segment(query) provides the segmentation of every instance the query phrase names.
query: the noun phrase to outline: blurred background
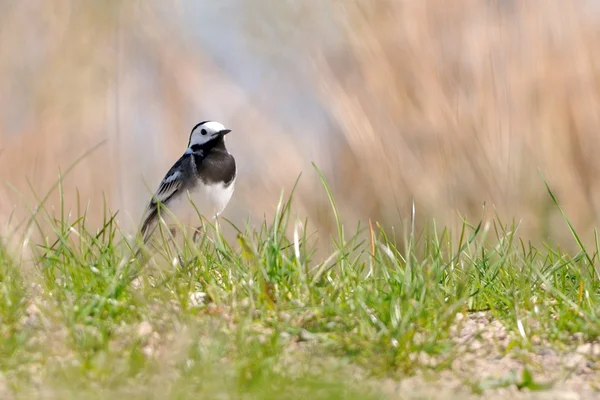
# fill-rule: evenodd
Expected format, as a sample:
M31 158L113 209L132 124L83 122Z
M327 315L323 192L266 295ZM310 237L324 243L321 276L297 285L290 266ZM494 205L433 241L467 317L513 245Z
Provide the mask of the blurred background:
M587 233L597 224L600 201L600 112L600 3L594 0L527 2L508 0L375 0L251 0L114 0L92 1L60 0L0 1L0 219L5 233L29 214L26 204L33 206L54 185L60 172L95 147L64 180L66 208L87 207L91 226L102 222L104 201L119 214L120 225L127 230L135 229L148 199L170 166L184 152L191 127L200 120L215 119L234 129L227 142L239 165L236 193L223 215L239 225L249 218L255 223L273 214L282 189L287 193L302 172L294 207L300 217L309 217L311 229L329 233L333 221L328 202L310 162L318 164L330 183L347 227L370 218L387 227L400 227L409 220L411 199L415 200L418 227L435 219L439 226L457 226L461 215L477 223L486 203L485 216L521 221L521 236L570 244L569 234L544 187L540 172L545 176L576 228ZM47 205L58 207L58 195L54 192Z

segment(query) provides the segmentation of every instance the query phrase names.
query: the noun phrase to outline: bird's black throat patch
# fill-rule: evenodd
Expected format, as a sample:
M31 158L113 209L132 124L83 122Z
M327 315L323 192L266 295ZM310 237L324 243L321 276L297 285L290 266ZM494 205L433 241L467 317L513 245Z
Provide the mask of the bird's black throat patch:
M193 155L197 170L197 175L205 184L210 183L222 183L228 186L234 179L236 175L236 166L234 157L227 152L224 141L221 136L213 140L198 146L198 154L195 148L196 145L192 146Z

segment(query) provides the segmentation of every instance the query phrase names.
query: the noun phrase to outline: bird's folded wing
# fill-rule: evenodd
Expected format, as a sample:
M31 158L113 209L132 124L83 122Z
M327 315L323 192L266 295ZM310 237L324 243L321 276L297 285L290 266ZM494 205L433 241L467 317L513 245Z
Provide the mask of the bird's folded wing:
M155 205L158 203L167 203L170 198L179 190L182 185L182 172L176 170L171 173L166 175L152 199L151 201L151 205Z
M182 186L183 182L183 174L181 171L181 165L184 161L184 157L181 157L166 174L150 202L149 202L141 229L141 233L145 236L149 227L151 226L157 216L159 203L166 204L179 190Z

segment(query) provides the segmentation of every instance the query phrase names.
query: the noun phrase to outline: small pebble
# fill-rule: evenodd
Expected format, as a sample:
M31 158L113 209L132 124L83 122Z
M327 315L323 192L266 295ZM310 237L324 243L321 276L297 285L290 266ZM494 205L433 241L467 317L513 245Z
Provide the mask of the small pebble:
M138 325L137 332L138 337L144 337L149 335L152 333L153 329L152 325L147 321L143 321Z

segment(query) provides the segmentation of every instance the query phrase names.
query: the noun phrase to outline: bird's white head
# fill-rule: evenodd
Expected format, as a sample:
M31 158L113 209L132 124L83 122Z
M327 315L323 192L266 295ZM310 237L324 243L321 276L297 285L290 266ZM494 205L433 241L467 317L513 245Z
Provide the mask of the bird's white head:
M202 145L211 141L219 137L222 137L231 131L231 130L225 128L221 123L214 121L204 121L199 123L192 129L188 145L188 149L195 145Z

